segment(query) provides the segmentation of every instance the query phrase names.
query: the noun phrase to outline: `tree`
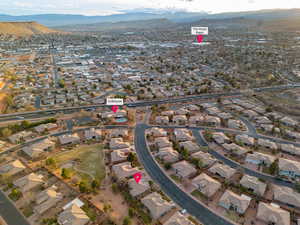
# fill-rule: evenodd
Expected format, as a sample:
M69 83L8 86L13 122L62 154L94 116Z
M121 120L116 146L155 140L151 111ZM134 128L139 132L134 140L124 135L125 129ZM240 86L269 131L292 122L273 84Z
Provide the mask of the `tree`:
M131 219L130 218L126 216L123 221L123 225L131 225L132 223Z
M294 187L295 191L298 191L296 192L300 193L300 182L296 182Z
M64 88L65 86L65 81L62 79L60 79L58 83L58 84L60 88Z
M128 211L129 218L130 216L131 218L135 216L135 212L134 208L129 208Z
M67 168L63 168L62 171L61 176L65 179L69 179L71 176L71 171L68 169Z
M278 173L279 169L278 165L278 161L277 160L275 161L271 164L269 168L270 174L275 175Z
M26 120L25 120L21 122L21 126L24 130L25 129L29 128L30 124L30 122Z
M110 211L112 207L111 206L110 204L104 204L103 209L104 212L106 213Z
M128 154L127 160L130 162L133 162L137 160L137 157L135 153L131 152Z
M1 130L1 135L6 138L10 136L11 136L12 132L9 128L5 128Z
M56 165L56 160L53 158L47 158L46 161L46 165L49 166L56 167L57 163Z
M81 181L79 184L79 189L81 193L86 193L90 191L90 187L89 189L88 185L86 181Z
M94 179L91 184L91 187L94 189L96 189L100 187L100 183L99 180Z
M171 163L165 163L164 166L166 170L172 169L171 168Z
M203 163L200 159L194 158L191 159L192 164L193 164L199 169L201 169L203 167Z
M113 183L112 186L112 190L114 193L118 193L119 191L118 185L115 183Z
M204 138L208 141L210 142L213 141L213 135L211 131L209 130L205 130L203 133Z

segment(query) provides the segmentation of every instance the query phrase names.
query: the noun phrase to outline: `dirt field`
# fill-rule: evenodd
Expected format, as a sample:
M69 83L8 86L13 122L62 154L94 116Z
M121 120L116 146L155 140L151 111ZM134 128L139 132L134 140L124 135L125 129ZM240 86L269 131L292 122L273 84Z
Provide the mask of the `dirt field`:
M103 210L105 204L109 204L111 206L111 210L109 213L110 216L115 223L119 225L122 225L124 217L128 216L128 206L123 198L121 194L117 194L113 193L111 187L110 189L110 185L107 185L104 189L100 191L98 195L94 196L92 196L92 201L94 205ZM132 225L137 225L138 223L135 217L132 220Z

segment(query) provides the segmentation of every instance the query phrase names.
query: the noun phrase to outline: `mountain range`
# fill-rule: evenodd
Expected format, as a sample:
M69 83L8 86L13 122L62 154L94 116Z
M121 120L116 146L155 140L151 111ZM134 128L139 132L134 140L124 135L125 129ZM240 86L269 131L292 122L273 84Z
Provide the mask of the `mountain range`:
M31 15L15 16L3 14L0 14L0 21L10 22L14 22L35 21L46 26L54 27L57 26L61 26L79 24L108 23L112 23L126 21L151 20L156 19L167 19L173 22L179 23L182 22L192 22L197 21L203 19L218 19L227 18L242 17L248 19L261 19L265 20L272 19L287 19L292 17L295 18L295 17L300 18L300 9L281 9L265 10L242 12L234 12L214 14L210 14L206 12L199 12L171 11L165 10L161 11L157 10L137 9L139 10L135 10L120 12L123 14L117 14L105 16L90 16L66 14L43 14Z

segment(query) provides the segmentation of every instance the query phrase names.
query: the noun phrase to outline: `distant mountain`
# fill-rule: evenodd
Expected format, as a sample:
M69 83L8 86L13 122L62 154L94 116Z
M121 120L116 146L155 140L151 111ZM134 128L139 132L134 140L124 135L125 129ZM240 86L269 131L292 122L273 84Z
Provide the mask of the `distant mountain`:
M136 31L142 29L149 29L170 28L176 26L177 26L177 24L169 20L165 19L154 19L150 20L140 20L134 21L112 22L98 23L88 24L84 24L70 25L55 27L57 30L61 30L71 32L79 32L77 31L85 32L89 32L110 31Z
M8 35L23 36L38 34L42 34L59 32L48 28L47 27L42 25L35 22L0 22L0 34Z
M90 16L66 14L43 14L33 15L13 16L4 14L0 14L0 21L14 22L35 21L46 26L54 27L59 26L84 24L103 23L110 23L130 21L146 20L161 19L167 19L173 22L180 23L187 23L201 20L202 19L221 19L242 17L248 19L268 20L275 19L300 18L300 9L281 9L265 10L242 12L233 12L214 14L209 14L205 12L197 12L197 13L168 9L164 10L146 9L135 9L129 10L120 11L120 14L117 14L105 16Z
M205 15L202 13L176 12L157 12L153 13L149 12L125 12L122 14L117 14L106 16L85 16L81 15L61 14L45 14L33 15L15 16L0 14L0 21L15 22L31 21L35 21L46 26L54 27L55 26L60 26L78 24L86 24L99 23L110 22L133 21L140 20L163 19L168 19L174 21L174 22L189 21L197 20L199 17Z

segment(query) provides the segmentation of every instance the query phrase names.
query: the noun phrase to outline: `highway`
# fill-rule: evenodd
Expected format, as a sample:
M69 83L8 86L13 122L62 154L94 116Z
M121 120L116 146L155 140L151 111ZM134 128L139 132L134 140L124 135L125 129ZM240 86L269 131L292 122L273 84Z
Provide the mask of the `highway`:
M159 104L176 103L187 102L197 100L202 100L211 99L215 100L220 97L234 98L243 96L243 92L237 91L235 92L217 93L205 94L190 96L186 96L174 98L159 99L155 100L155 99L148 101L141 101L123 104L126 106L131 107L142 107L154 105ZM51 114L55 114L60 112L65 113L70 113L75 112L82 109L94 109L108 106L104 104L96 104L94 105L90 105L70 107L65 107L53 109L24 112L8 114L0 114L0 121L15 120L19 117L24 117L24 119L32 118L36 118L48 116ZM256 92L264 92L288 89L299 88L300 86L300 82L299 84L287 85L283 85L270 87L266 87L250 89Z
M233 223L221 216L215 213L208 208L204 205L197 201L188 194L182 190L163 172L159 166L155 161L151 155L147 146L145 138L145 130L149 127L144 124L140 124L136 126L135 133L135 148L140 161L149 175L154 181L158 183L162 190L177 204L184 209L186 209L188 213L197 218L198 220L206 225L233 225Z

